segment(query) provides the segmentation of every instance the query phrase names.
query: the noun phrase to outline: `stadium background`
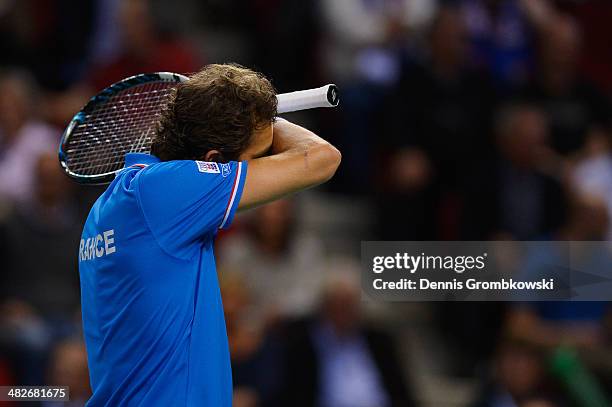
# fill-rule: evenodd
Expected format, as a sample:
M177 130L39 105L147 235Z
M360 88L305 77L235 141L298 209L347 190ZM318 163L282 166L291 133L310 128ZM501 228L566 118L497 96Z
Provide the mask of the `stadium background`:
M218 262L233 363L236 407L317 405L333 407L407 406L602 406L601 393L612 395L612 332L607 303L525 305L498 303L420 303L386 304L360 301L358 261L360 240L604 240L612 237L612 157L610 147L612 76L612 3L605 0L310 0L91 0L0 0L0 384L70 384L75 407L88 398L87 368L80 330L77 248L82 222L100 189L77 187L61 174L55 152L63 126L94 91L131 74L161 70L189 73L206 63L234 61L264 72L281 93L333 82L341 86L341 108L300 113L287 117L311 128L337 145L344 155L341 170L328 185L238 216L231 231L218 237Z

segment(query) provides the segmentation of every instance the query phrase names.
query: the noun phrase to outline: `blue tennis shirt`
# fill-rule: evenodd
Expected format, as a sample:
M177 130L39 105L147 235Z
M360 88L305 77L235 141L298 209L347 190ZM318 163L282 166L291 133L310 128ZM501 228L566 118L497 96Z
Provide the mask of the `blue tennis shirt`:
M178 161L160 162L155 156L144 154L127 154L126 166L93 205L85 224L79 248L79 264L84 332L93 394L87 406L231 406L232 398L231 370L225 323L213 251L213 242L218 230L229 226L240 200L247 168L246 162L217 163L196 161Z

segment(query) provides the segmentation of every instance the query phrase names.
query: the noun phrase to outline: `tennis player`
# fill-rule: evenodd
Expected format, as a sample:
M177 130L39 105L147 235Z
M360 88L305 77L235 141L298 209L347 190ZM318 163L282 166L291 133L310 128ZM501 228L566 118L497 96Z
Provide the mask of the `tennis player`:
M341 161L340 153L330 144L304 128L275 117L277 104L274 88L262 75L236 65L209 65L178 87L162 117L150 154L127 154L125 167L94 204L85 223L79 250L83 322L93 394L88 406L198 406L223 407L232 405L232 383L228 343L212 245L219 229L229 228L236 211L256 206L326 181L332 177Z

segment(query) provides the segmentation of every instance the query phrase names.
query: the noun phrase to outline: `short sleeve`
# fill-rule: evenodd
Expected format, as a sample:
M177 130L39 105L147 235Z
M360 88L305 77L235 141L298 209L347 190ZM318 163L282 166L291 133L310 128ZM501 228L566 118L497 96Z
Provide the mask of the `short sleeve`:
M247 170L247 161L239 162L221 163L185 160L164 162L152 165L142 170L136 178L139 202L148 225L156 239L163 249L170 250L175 254L189 245L215 235L218 229L228 228L231 223L241 197Z

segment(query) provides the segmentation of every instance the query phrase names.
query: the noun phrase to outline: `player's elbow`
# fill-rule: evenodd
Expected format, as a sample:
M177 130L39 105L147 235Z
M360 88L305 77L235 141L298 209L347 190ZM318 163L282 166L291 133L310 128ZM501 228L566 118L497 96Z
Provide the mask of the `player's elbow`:
M329 143L325 143L318 146L317 151L319 165L317 165L318 170L313 173L316 178L316 183L322 183L331 179L336 172L340 164L342 156L339 150Z
M327 174L327 180L331 178L336 172L341 162L342 158L341 152L337 148L330 144L328 144L327 160L329 166Z

